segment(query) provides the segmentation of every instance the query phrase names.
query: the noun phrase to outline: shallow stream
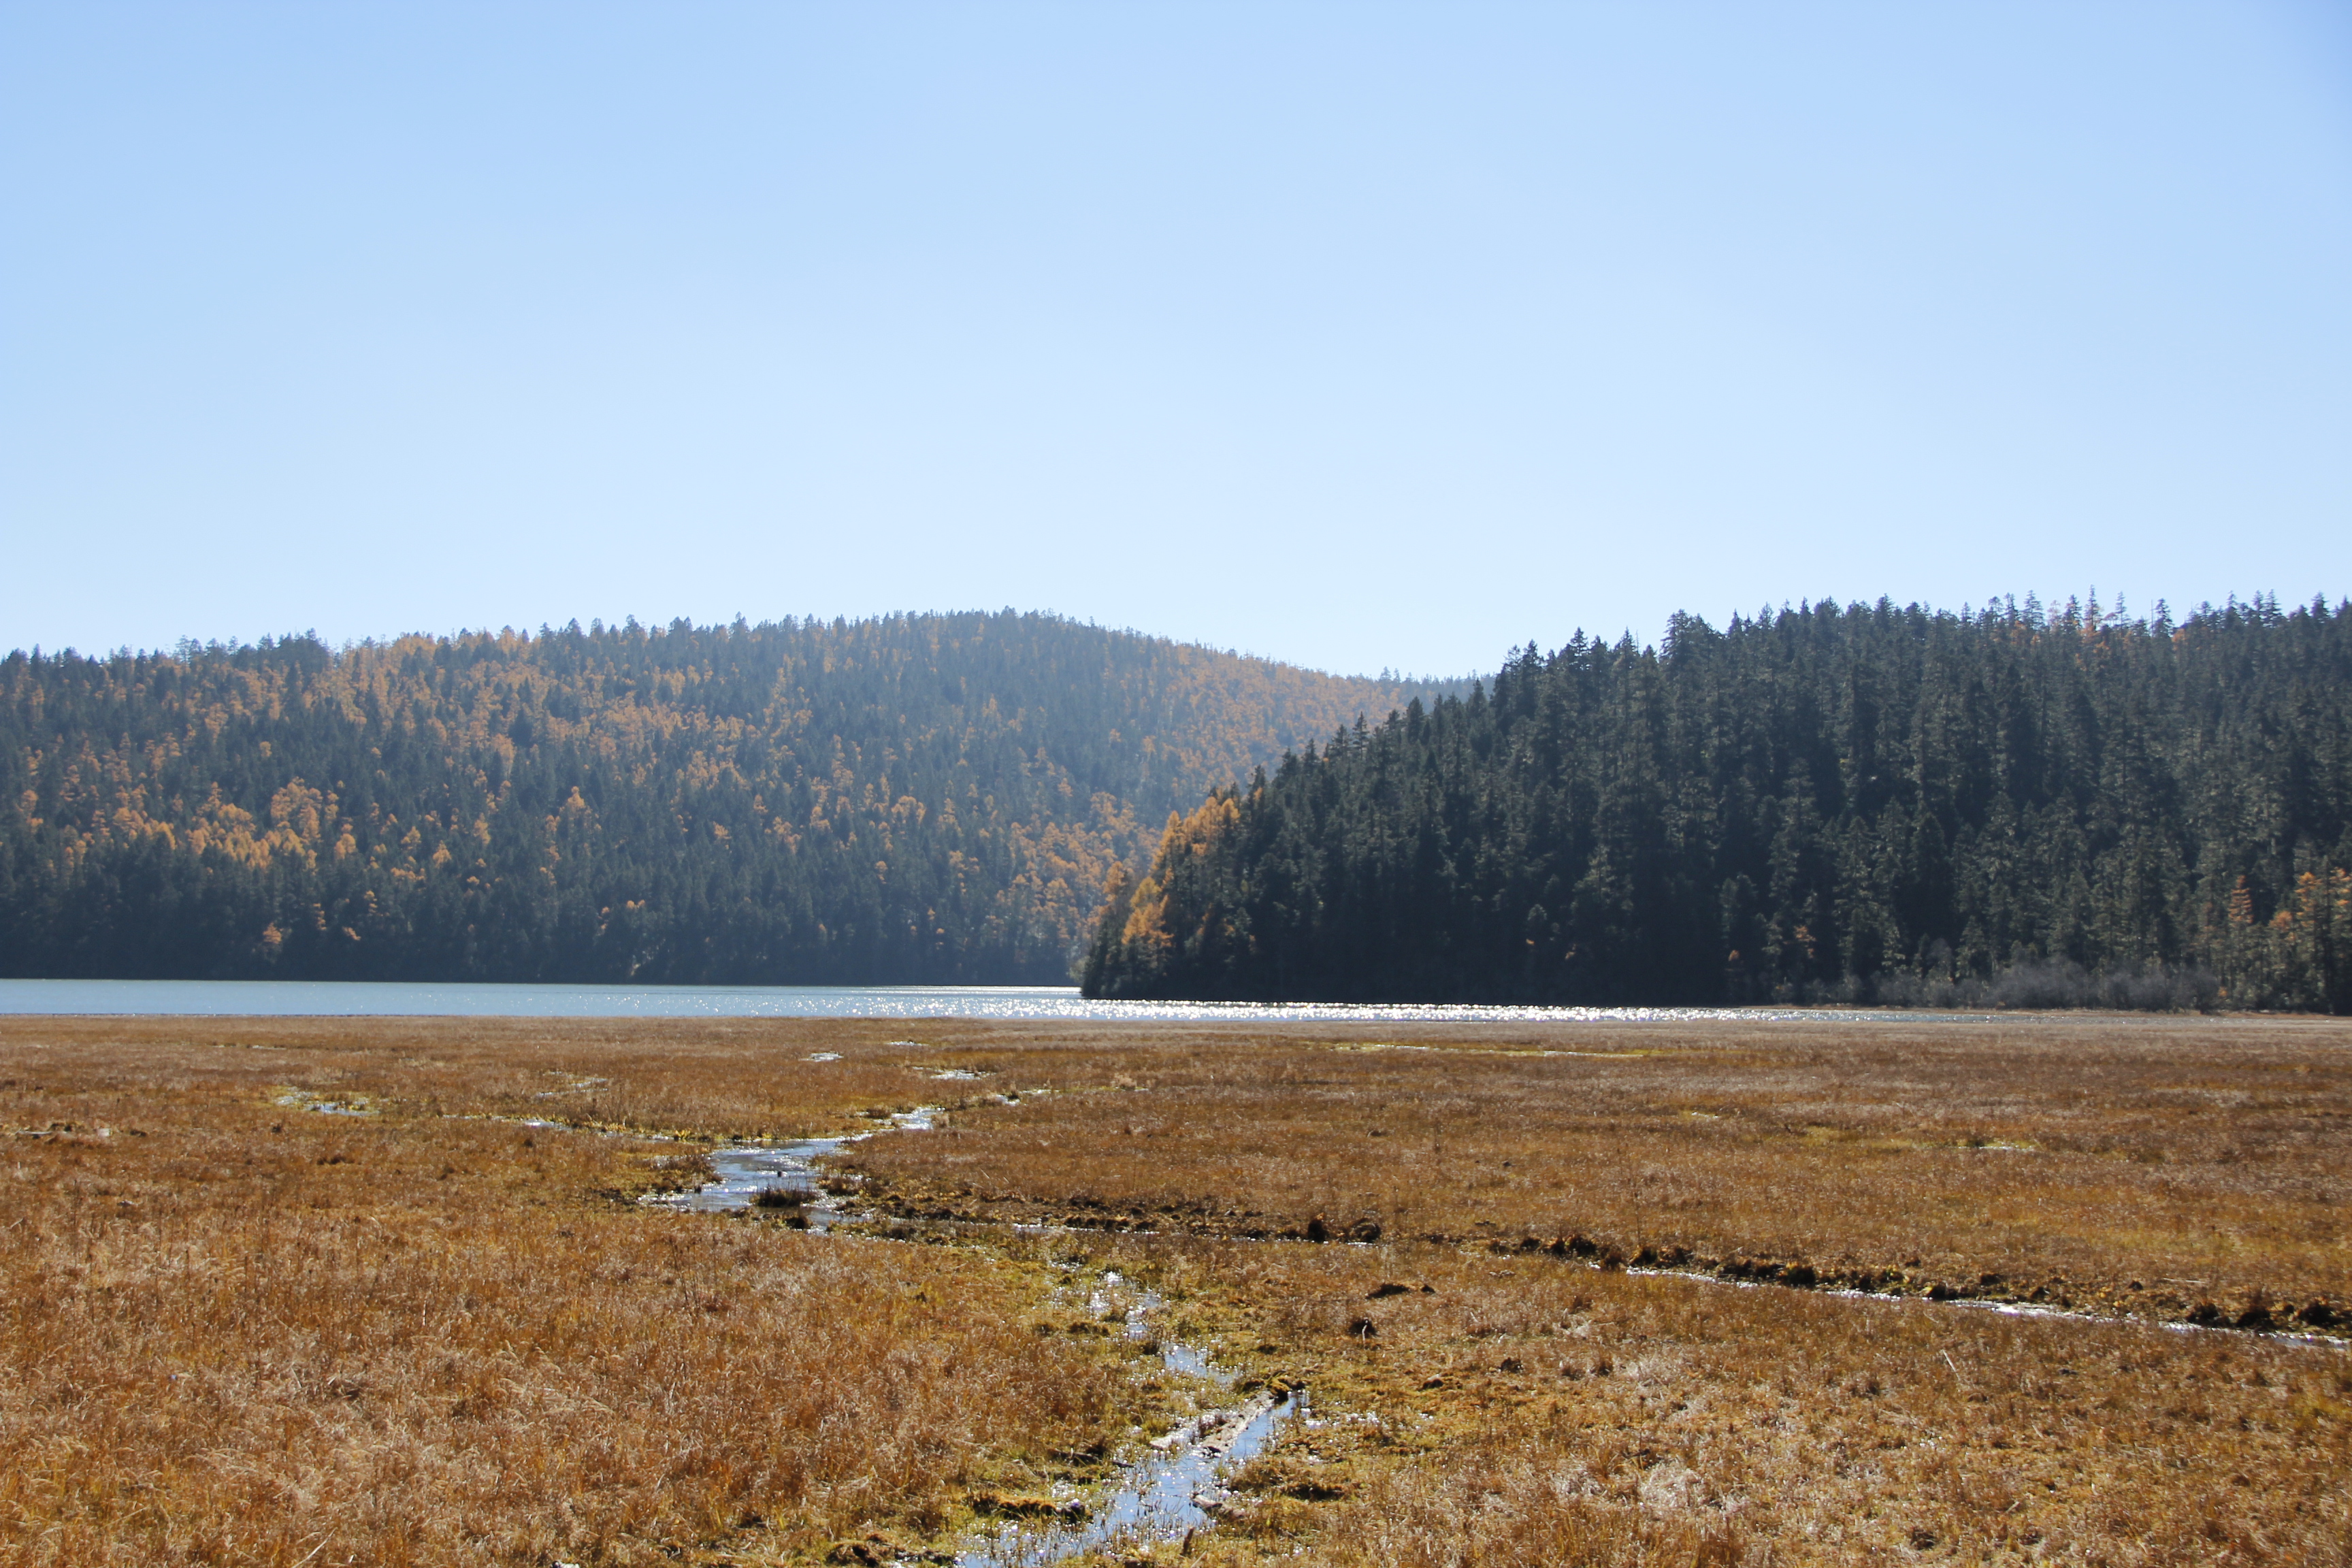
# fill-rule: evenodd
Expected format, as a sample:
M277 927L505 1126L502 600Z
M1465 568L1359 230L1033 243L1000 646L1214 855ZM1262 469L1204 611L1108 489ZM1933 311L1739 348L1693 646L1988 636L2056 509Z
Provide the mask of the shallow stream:
M1119 1274L1108 1272L1085 1303L1090 1318L1108 1321L1115 1308L1129 1339L1150 1342L1162 1367L1181 1376L1207 1382L1222 1393L1217 1402L1132 1458L1118 1460L1122 1477L1056 1497L1054 1512L1007 1521L957 1552L957 1568L1038 1568L1096 1549L1183 1540L1211 1524L1228 1497L1224 1479L1266 1447L1288 1423L1307 1415L1306 1392L1233 1397L1234 1374L1213 1365L1206 1348L1160 1336L1153 1324L1164 1303L1154 1291L1130 1292ZM870 1217L820 1188L818 1162L874 1132L776 1143L719 1146L705 1153L716 1178L693 1191L650 1197L648 1201L688 1211L731 1213L768 1203L791 1205L812 1231ZM940 1107L925 1107L891 1117L890 1130L929 1130Z
M1203 1347L1155 1335L1152 1321L1164 1305L1155 1292L1132 1292L1113 1271L1087 1302L1089 1315L1108 1322L1112 1308L1125 1302L1119 1320L1130 1339L1151 1340L1161 1365L1172 1373L1213 1384L1225 1396L1132 1458L1118 1460L1124 1477L1056 1496L1055 1512L1005 1521L957 1552L957 1568L1041 1568L1089 1551L1186 1540L1212 1524L1229 1497L1225 1479L1270 1445L1288 1423L1307 1417L1307 1393L1232 1398L1234 1374L1214 1367ZM814 1230L878 1217L821 1188L817 1162L879 1131L929 1130L942 1108L932 1105L896 1115L871 1131L833 1138L713 1148L706 1154L716 1179L695 1190L647 1199L689 1211L740 1211L755 1205L772 1192L771 1203L797 1204L797 1222ZM1955 1299L1929 1304L2014 1315L2111 1321L2095 1314L2036 1304ZM1635 1268L1629 1273L1667 1275L1739 1289L1763 1289L1772 1284L1667 1268ZM2343 1341L2286 1331L2264 1337L2344 1352ZM1915 1303L1924 1299L1836 1289L1839 1296ZM1035 1231L1048 1226L971 1224L961 1228ZM2243 1331L2167 1322L2166 1329L2195 1332Z
M1163 1304L1155 1292L1140 1292L1123 1312L1124 1330L1130 1339L1153 1341L1161 1365L1174 1373L1212 1382L1226 1397L1151 1444L1140 1457L1122 1461L1123 1478L1071 1494L1074 1509L1041 1519L1009 1521L957 1553L957 1568L1034 1568L1094 1550L1184 1540L1211 1524L1229 1496L1225 1479L1265 1448L1289 1422L1305 1417L1308 1400L1304 1389L1287 1395L1262 1394L1231 1400L1233 1374L1214 1367L1203 1348L1154 1336L1151 1321ZM1090 1310L1103 1316L1113 1303L1098 1291L1089 1300ZM1110 1271L1102 1278L1107 1290L1122 1286L1121 1276Z
M872 1131L831 1138L800 1140L779 1143L720 1145L705 1152L716 1179L689 1192L649 1195L646 1202L690 1211L730 1212L759 1205L764 1194L774 1194L786 1200L797 1199L810 1229L824 1229L848 1216L837 1201L827 1196L819 1186L816 1162L837 1152L845 1145L875 1135ZM929 1130L941 1107L929 1106L891 1116L887 1130Z

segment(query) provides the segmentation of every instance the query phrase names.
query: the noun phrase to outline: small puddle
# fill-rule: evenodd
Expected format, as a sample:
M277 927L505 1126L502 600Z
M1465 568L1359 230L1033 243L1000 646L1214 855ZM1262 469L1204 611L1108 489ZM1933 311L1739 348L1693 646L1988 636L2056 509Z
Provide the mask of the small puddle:
M1206 1411L1150 1444L1148 1452L1126 1465L1124 1478L1071 1496L1068 1515L1010 1523L956 1554L957 1568L1040 1568L1091 1551L1125 1549L1181 1540L1211 1526L1230 1497L1226 1477L1263 1451L1289 1422L1306 1415L1308 1396L1302 1389L1284 1397L1263 1394ZM1203 1348L1163 1339L1157 1347L1161 1364L1172 1373L1209 1381L1229 1390L1234 1376L1214 1367ZM1150 1316L1162 1305L1158 1294L1145 1291L1125 1315L1126 1333L1133 1340L1150 1336ZM1117 1287L1120 1278L1111 1272L1104 1283Z
M1188 1441L1175 1452L1135 1461L1125 1481L1107 1499L1088 1501L1088 1517L1073 1522L1007 1525L1002 1534L957 1554L957 1568L1035 1568L1098 1549L1112 1550L1182 1540L1211 1526L1228 1496L1223 1479L1263 1450L1286 1423L1302 1413L1307 1402L1303 1394L1277 1402L1269 1399L1202 1416L1180 1433Z
M277 1105L323 1114L360 1117L373 1117L376 1113L362 1096L341 1101L298 1089L290 1089L278 1095L271 1102Z
M778 1191L800 1198L814 1227L820 1227L820 1215L827 1220L838 1216L818 1207L824 1196L818 1186L814 1161L839 1151L843 1139L814 1139L773 1145L735 1146L709 1150L706 1157L717 1179L688 1193L649 1195L646 1202L688 1211L719 1212L746 1209L758 1205L763 1194Z
M730 1212L760 1206L763 1194L772 1193L799 1201L810 1229L822 1229L849 1217L818 1185L817 1161L838 1152L843 1146L875 1135L869 1132L837 1137L799 1140L779 1143L724 1145L709 1150L705 1155L717 1179L690 1192L648 1194L646 1203L693 1212ZM927 1106L889 1117L889 1129L915 1131L929 1130L941 1107Z

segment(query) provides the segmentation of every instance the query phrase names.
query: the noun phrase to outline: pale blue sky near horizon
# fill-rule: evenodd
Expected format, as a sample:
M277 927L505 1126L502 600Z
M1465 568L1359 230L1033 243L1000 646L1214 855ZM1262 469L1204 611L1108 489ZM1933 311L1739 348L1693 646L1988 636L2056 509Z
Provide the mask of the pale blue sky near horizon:
M23 5L0 23L0 647L143 647L315 628L331 640L589 618L712 621L1013 605L1352 672L1491 670L1509 649L1802 600L2124 595L2133 611L2269 591L2293 602L2352 594L2352 13L2339 4L1853 5Z

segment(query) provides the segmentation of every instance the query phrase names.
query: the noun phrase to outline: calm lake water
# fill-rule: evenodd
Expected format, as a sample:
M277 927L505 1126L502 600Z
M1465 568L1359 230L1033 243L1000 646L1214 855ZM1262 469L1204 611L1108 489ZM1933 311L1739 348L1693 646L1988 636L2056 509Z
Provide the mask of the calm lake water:
M1032 986L719 987L535 984L203 981L0 980L0 1014L52 1015L613 1016L957 1017L1034 1020L1434 1022L1610 1022L1909 1017L1956 1020L1982 1015L1864 1013L1806 1009L1591 1008L1454 1005L1265 1004L1087 1001L1073 987Z

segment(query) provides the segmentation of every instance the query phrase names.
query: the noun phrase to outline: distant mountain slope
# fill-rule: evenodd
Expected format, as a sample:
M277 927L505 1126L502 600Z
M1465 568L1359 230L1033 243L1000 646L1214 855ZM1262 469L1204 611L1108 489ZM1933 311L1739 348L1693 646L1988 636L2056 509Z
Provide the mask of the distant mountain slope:
M739 983L1065 982L1110 867L1151 842L1169 812L1366 714L1384 715L1415 691L1038 616L1006 612L718 627L624 627L395 640L336 651L309 638L100 658L14 655L0 663L0 972L15 975L263 976Z
M1090 993L1114 996L1684 1003L1780 999L2134 1003L2200 994L2239 1005L2352 1010L2352 604L2294 608L2262 599L2171 620L2123 621L2071 603L2056 615L2011 604L1972 616L1828 603L1715 628L1679 617L1662 648L1578 639L1547 658L1530 647L1466 700L1444 700L1297 758L1260 789L1214 795L1171 829L1150 873L1110 902L1087 967Z

